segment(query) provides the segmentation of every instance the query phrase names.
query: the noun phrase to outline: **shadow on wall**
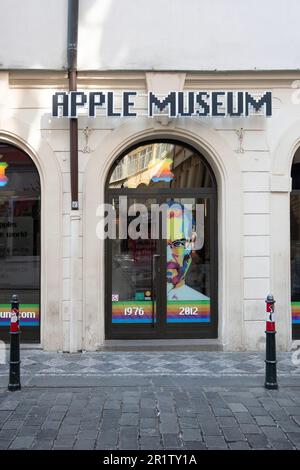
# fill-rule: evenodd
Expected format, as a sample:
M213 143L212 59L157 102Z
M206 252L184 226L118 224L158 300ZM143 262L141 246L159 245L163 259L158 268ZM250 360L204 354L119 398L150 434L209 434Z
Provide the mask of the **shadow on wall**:
M237 0L215 0L211 2L203 0L135 0L80 0L79 46L78 67L83 70L221 70L258 70L291 69L297 66L297 56L292 48L287 46L298 42L296 17L295 13L297 0L293 0L294 8L284 8L282 2L254 0L250 2L241 2ZM277 33L284 30L284 36ZM272 21L270 21L270 11L272 11Z
M173 63L173 69L178 61L178 42L180 37L184 38L184 44L188 45L200 40L201 31L189 27L190 21L185 3L180 1L164 2L141 0L128 0L124 1L116 0L80 0L79 27L78 68L85 70L104 70L111 69L120 70L165 69ZM192 63L192 59L187 51L193 52L192 48L186 47L184 57L180 54L181 65ZM210 52L214 47L213 42L210 46ZM199 6L199 20L201 15ZM168 57L169 64L165 63Z

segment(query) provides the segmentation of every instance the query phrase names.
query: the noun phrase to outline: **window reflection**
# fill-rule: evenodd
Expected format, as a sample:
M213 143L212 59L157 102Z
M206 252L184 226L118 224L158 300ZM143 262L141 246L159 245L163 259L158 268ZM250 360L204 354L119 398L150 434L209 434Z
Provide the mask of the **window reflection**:
M139 147L124 156L116 165L110 179L109 188L144 188L148 187L167 188L197 188L201 187L205 188L212 187L212 180L208 169L195 151L180 145L169 143L154 143Z

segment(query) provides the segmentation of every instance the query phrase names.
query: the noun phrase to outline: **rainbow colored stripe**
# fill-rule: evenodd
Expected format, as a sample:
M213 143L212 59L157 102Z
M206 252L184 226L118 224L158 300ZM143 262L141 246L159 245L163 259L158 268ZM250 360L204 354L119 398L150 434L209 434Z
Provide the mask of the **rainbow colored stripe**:
M9 165L5 162L0 162L0 187L4 187L7 184L8 180L7 176L5 175L5 171L8 166Z
M207 323L211 321L210 306L210 300L180 301L167 301L167 323Z
M39 326L40 322L40 308L39 304L22 304L20 310L19 315L20 323L20 327ZM10 324L11 307L10 304L0 304L0 327L5 326L9 326Z
M112 323L149 323L153 323L152 301L136 301L133 300L129 301L124 301L112 302ZM132 313L128 313L128 309L132 309Z
M298 301L294 302L291 302L292 318L292 323L297 324L299 324L300 322L300 302Z

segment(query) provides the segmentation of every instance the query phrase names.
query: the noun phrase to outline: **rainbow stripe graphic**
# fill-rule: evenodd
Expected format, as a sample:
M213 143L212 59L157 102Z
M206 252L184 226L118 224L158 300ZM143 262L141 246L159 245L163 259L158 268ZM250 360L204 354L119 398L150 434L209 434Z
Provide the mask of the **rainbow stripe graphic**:
M5 175L5 171L8 166L9 165L5 162L0 162L0 187L4 187L7 184L8 180L7 176Z
M196 322L207 323L211 321L210 314L210 300L180 301L174 300L176 301L167 301L167 323L194 323Z
M291 302L292 316L292 323L295 324L299 324L300 322L300 301L295 301L297 302Z
M112 302L112 323L147 323L152 323L153 319L152 308L152 301L136 301L133 300L129 301L124 301Z
M40 308L39 304L22 304L20 310L19 316L20 322L20 327L26 327L33 326L38 327L40 323ZM10 324L11 308L10 304L0 304L0 327L5 326L9 326Z
M152 177L151 180L154 182L161 182L159 181L169 182L173 180L174 176L170 168L173 162L174 161L170 158L166 158L158 164L158 167L155 167L155 173Z

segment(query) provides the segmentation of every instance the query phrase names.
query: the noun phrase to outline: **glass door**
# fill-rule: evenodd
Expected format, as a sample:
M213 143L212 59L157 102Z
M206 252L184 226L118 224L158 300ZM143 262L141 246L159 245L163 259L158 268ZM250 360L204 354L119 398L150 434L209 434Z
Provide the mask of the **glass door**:
M181 196L166 200L169 207L166 220L166 238L164 242L164 267L166 287L166 302L165 306L166 314L165 322L166 336L179 337L213 337L216 333L216 297L217 275L215 271L216 241L214 237L214 198Z
M214 197L193 197L189 195L177 197L162 195L155 197L131 196L122 200L119 196L111 197L110 202L114 209L116 226L115 239L107 240L107 261L108 285L106 302L107 310L106 332L107 338L124 338L131 339L154 338L186 338L217 337L217 310L216 299L217 287L215 267L216 245L214 225Z
M108 285L106 302L107 312L106 332L108 337L130 337L135 338L139 335L151 337L156 334L161 321L160 313L162 308L161 301L161 265L159 232L155 237L155 231L159 229L159 224L155 219L151 220L151 208L157 205L157 198L144 198L138 197L112 197L109 202L114 210L115 222L111 225L116 227L115 236L107 240L107 261Z

